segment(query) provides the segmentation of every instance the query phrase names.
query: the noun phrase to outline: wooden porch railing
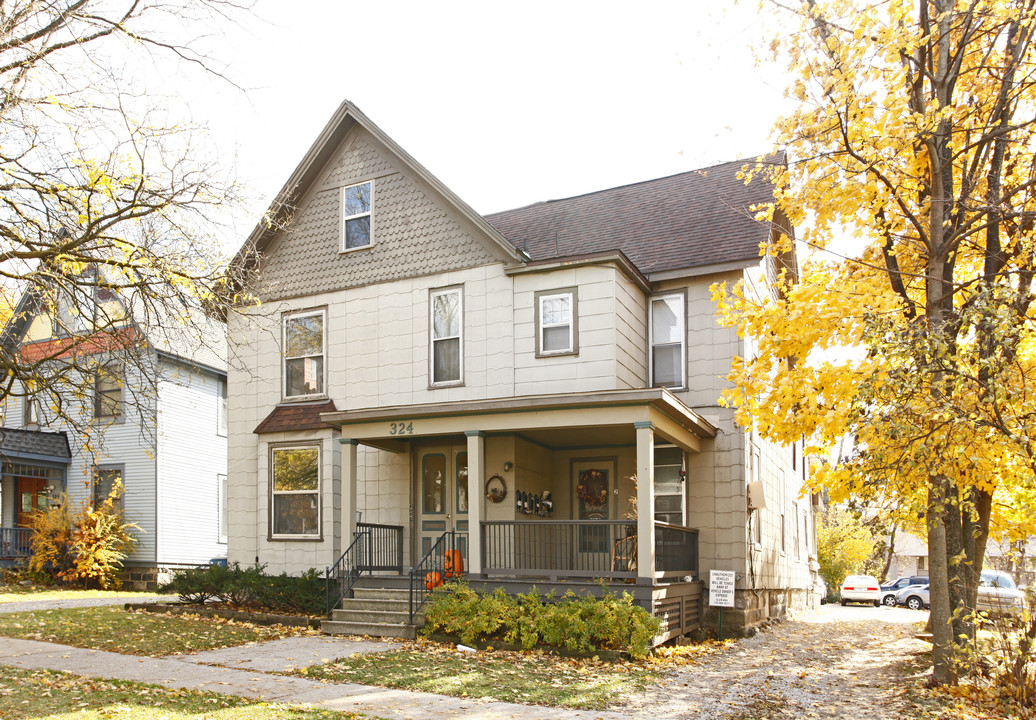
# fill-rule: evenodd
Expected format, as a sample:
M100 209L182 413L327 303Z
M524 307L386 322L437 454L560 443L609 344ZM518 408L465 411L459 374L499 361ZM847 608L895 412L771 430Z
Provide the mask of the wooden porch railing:
M16 559L31 556L31 540L33 531L29 528L0 528L0 559Z
M487 521L481 523L482 568L483 574L522 577L631 579L638 577L637 560L637 521L625 520L535 520L531 521ZM664 523L655 523L656 568L646 576L679 577L696 573L698 565L697 530Z

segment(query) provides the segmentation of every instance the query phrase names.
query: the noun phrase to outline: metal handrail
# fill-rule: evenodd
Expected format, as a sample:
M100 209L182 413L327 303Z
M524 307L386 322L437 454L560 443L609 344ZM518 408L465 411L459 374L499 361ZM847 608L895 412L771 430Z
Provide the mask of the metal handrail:
M359 568L363 560L363 552L367 544L361 541L369 535L366 531L356 533L352 543L343 553L332 567L327 568L325 577L326 585L325 597L327 617L331 617L332 611L351 590L360 574ZM332 589L333 584L337 584L337 593ZM331 597L335 595L333 603Z
M456 551L456 531L447 531L440 536L421 560L410 572L409 615L409 623L412 625L416 614L424 604L435 585L431 583L432 587L426 587L425 577L433 573L438 573L440 580L446 576L445 560L447 551Z

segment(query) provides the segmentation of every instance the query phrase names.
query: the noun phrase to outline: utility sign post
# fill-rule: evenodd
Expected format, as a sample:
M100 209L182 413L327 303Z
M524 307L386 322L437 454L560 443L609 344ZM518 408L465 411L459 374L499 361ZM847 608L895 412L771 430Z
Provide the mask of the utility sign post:
M736 575L734 571L716 570L710 570L709 601L710 606L719 607L719 639L723 640L723 607L734 607Z

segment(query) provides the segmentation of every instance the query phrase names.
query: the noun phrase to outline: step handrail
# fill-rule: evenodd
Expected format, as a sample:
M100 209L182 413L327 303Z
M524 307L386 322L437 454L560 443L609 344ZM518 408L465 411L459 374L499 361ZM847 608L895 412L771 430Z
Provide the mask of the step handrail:
M356 533L352 542L332 567L326 568L325 581L325 600L326 614L329 619L332 615L332 611L351 590L360 574L359 568L363 561L362 554L367 542L361 542L370 534L366 531L361 531ZM337 590L333 590L333 584L337 586Z
M447 552L456 550L456 531L446 531L440 536L421 560L410 572L409 615L409 623L414 624L414 617L427 600L428 596L437 584L430 582L426 583L426 577L437 572L440 580L446 576L445 559Z

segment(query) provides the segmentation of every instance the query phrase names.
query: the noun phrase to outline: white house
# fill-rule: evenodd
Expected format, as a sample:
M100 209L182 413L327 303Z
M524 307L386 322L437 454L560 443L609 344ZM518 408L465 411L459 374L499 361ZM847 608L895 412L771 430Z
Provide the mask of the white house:
M48 302L43 287L24 293L3 335L3 345L26 362L65 366L69 375L54 386L55 393L27 393L17 383L4 398L0 448L3 464L0 491L1 556L10 561L27 552L29 513L45 508L66 492L72 504L101 501L118 479L125 489L120 501L127 521L137 524L136 546L125 564L132 585L153 587L162 569L201 564L226 555L226 369L224 324L185 307L178 318L145 321L111 290L89 289L107 321L101 326L81 319L88 314L78 310L73 324L60 304Z
M732 411L717 404L733 357L750 350L734 331L718 326L709 286L746 279L755 292L766 292L778 264L795 271L794 256L764 259L759 251L779 229L755 220L750 208L773 197L767 182L738 180L741 161L487 216L477 214L351 104L344 102L321 133L239 255L263 304L228 320L231 355L229 374L229 559L291 573L334 566L424 578L457 548L473 583L572 587L599 577L622 585L678 633L696 626L708 610L707 583L712 568L736 572L736 605L724 622L749 627L808 599L815 553L813 506L798 494L806 471L800 446L778 447L735 425ZM360 550L357 533L380 544Z

